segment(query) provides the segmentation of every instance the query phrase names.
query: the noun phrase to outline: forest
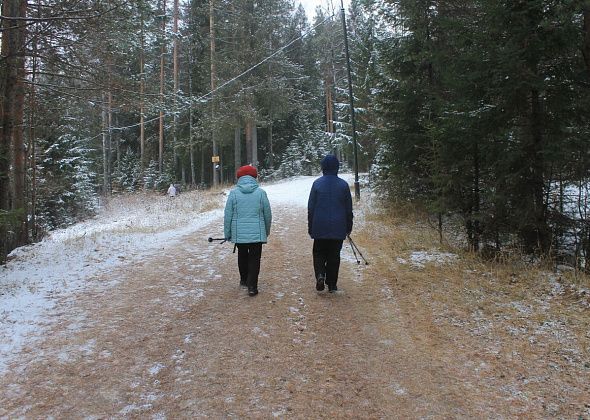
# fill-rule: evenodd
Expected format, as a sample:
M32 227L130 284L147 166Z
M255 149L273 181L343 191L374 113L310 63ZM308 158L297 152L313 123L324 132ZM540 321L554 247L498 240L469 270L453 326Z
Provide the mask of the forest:
M48 232L93 215L110 195L164 189L172 182L187 188L209 188L233 182L236 167L250 163L257 166L263 180L318 173L320 158L330 151L340 155L345 169L355 167L369 174L370 187L387 203L425 209L443 237L451 225L461 230L465 247L487 256L516 251L535 257L548 256L587 271L590 248L589 188L590 156L590 0L465 1L461 0L353 0L344 11L338 2L328 2L309 20L302 6L291 0L5 0L1 1L0 116L0 260L16 247L41 239ZM350 105L345 39L349 48L354 109ZM358 156L352 152L358 140Z

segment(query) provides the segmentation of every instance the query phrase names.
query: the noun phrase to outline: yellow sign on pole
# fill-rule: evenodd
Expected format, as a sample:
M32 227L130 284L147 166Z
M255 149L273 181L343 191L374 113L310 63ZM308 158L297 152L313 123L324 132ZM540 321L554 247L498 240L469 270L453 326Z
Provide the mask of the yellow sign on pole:
M212 163L219 163L220 161L220 157L218 156L212 156Z

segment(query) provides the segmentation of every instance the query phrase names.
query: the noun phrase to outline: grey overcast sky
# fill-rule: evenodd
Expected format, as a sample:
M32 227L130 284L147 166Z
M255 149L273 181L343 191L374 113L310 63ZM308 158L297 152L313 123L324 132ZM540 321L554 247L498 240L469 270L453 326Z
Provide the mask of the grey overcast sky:
M331 7L340 10L341 6L341 0L296 0L295 4L297 8L298 3L301 3L306 11L307 16L310 20L314 18L316 6L320 5L322 8L327 9L330 3ZM344 0L344 4L345 8L348 8L349 0Z

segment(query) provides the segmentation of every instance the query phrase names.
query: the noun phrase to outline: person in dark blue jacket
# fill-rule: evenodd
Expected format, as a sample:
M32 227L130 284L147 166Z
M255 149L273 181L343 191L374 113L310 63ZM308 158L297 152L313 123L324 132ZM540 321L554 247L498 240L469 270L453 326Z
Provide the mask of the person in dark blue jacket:
M328 155L321 160L322 176L313 182L308 201L308 233L314 241L313 246L313 261L316 280L316 290L323 291L326 283L330 292L337 291L337 285L340 261L340 254L344 239L351 233L353 225L352 197L348 183L337 176L339 167L339 162L335 155Z

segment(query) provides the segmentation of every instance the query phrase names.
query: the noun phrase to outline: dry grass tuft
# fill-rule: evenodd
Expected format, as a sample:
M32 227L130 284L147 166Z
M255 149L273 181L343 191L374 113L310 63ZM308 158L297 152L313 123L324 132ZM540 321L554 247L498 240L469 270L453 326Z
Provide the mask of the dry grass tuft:
M439 355L451 366L463 364L457 368L457 380L480 384L491 404L512 404L509 409L518 416L577 418L590 418L590 387L587 380L590 370L590 296L588 277L575 272L555 272L547 263L527 264L520 254L498 261L485 261L477 255L439 243L438 232L426 223L420 211L413 214L406 208L380 210L357 205L364 214L362 229L355 229L356 243L364 249L376 275L389 280L401 311L410 314L414 320L411 327L417 340L427 335L429 347L444 348Z

